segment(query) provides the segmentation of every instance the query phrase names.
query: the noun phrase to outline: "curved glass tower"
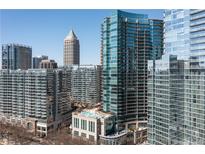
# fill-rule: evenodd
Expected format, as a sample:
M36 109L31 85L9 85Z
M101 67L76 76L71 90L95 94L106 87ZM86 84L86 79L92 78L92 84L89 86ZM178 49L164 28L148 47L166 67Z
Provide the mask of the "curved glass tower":
M161 57L162 51L162 21L149 19L147 15L143 14L138 14L125 12L116 9L110 17L105 18L102 27L102 37L103 71L103 107L104 111L111 112L115 114L117 119L117 123L121 124L132 121L147 121L147 63L148 59L155 59ZM157 40L152 38L156 37Z

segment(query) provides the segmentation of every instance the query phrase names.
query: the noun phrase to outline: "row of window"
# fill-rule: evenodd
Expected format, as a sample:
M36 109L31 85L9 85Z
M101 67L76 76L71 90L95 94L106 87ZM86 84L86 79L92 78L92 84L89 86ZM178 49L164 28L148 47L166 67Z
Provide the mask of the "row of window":
M75 128L80 128L84 130L87 130L87 125L88 127L88 131L93 132L94 134L95 130L95 122L89 121L88 122L88 126L87 124L87 120L82 120L84 119L79 120L78 118L74 118L74 123L73 123ZM81 124L81 128L80 126Z

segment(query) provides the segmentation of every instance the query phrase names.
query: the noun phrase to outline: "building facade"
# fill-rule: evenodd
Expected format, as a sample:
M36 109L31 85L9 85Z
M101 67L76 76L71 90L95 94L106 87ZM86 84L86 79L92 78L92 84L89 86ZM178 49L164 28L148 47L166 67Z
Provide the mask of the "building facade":
M101 77L100 72L101 74L101 66L99 65L72 65L67 68L69 69L71 74L70 85L70 95L72 99L78 102L89 103L96 104L94 103L99 103L101 100Z
M101 112L98 108L94 108L92 109L85 109L79 112L77 111L72 113L72 135L75 137L79 137L86 138L92 142L97 143L99 143L100 137L100 136L104 136L112 134L115 130L115 116L110 113L106 113L102 111Z
M118 124L121 124L132 121L147 121L147 64L149 59L156 59L161 57L163 44L162 42L163 32L163 22L160 20L155 20L149 19L147 15L130 13L118 10L113 12L112 16L105 18L102 27L102 52L103 58L102 62L103 66L102 78L103 100L103 107L104 111L112 112L116 115Z
M78 39L73 30L71 30L68 35L64 40L64 66L69 65L76 64L74 65L79 65L80 63L80 44Z
M149 61L148 93L148 137L148 144L205 144L205 89L205 34L205 10L165 10L164 15L164 54L161 60Z
M43 56L33 57L33 59L32 64L33 62L32 68L34 69L38 69L40 66L40 62L43 60L48 60L48 56L42 55Z
M67 72L64 70L28 69L30 70L0 70L0 118L1 122L21 125L26 126L27 129L32 129L34 133L42 137L46 135L49 131L54 130L64 124L68 124L71 117L71 106L70 102L68 98Z
M46 59L48 60L41 60L40 64L39 65L40 68L47 69L54 69L58 68L57 62L54 61L56 60L50 60Z
M142 128L135 130L135 132L125 130L119 131L117 130L116 123L116 117L111 113L102 111L100 106L89 109L84 109L80 111L73 112L72 115L72 127L71 125L72 133L73 137L79 138L86 139L96 144L109 145L115 145L136 144L141 144L145 142L147 138L147 128Z
M2 69L9 69L14 70L19 69L26 70L32 67L32 48L28 46L17 44L5 44L3 45L2 46Z

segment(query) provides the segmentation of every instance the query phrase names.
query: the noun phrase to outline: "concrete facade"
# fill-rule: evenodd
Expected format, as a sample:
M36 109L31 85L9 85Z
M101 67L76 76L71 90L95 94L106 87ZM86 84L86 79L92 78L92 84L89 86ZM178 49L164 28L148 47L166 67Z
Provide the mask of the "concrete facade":
M18 121L19 118L21 122L29 118L34 119L36 123L35 127L37 130L37 135L46 137L48 130L53 130L59 127L64 124L68 124L71 117L71 106L68 95L67 76L67 71L61 70L29 69L31 70L0 70L0 114L3 119L6 117L5 121L12 122Z
M40 68L47 69L54 69L58 68L57 62L54 61L56 60L50 60L46 59L48 60L42 60L39 65Z
M98 110L99 109L93 108L95 109L85 109L79 112L74 112L72 115L72 135L75 136L79 137L86 138L91 141L97 143L100 138L99 134L100 135L105 136L110 133L114 132L115 126L115 118L112 114L103 112Z
M90 103L95 104L100 102L101 100L101 66L99 65L73 65L70 67L71 71L71 96L74 100L79 102Z

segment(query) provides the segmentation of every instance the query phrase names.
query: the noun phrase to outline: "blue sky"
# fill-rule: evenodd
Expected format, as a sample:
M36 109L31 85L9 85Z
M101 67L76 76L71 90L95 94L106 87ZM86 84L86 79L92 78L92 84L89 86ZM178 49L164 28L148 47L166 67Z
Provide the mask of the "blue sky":
M73 29L80 41L80 60L81 64L100 64L100 26L102 22L104 17L111 16L112 10L78 10L73 10L0 10L0 44L11 43L17 43L32 46L33 56L44 55L48 55L50 59L53 59L57 61L59 65L63 65L63 41L67 34L69 33L70 29ZM150 18L163 19L163 10L123 10L130 12L148 14Z

